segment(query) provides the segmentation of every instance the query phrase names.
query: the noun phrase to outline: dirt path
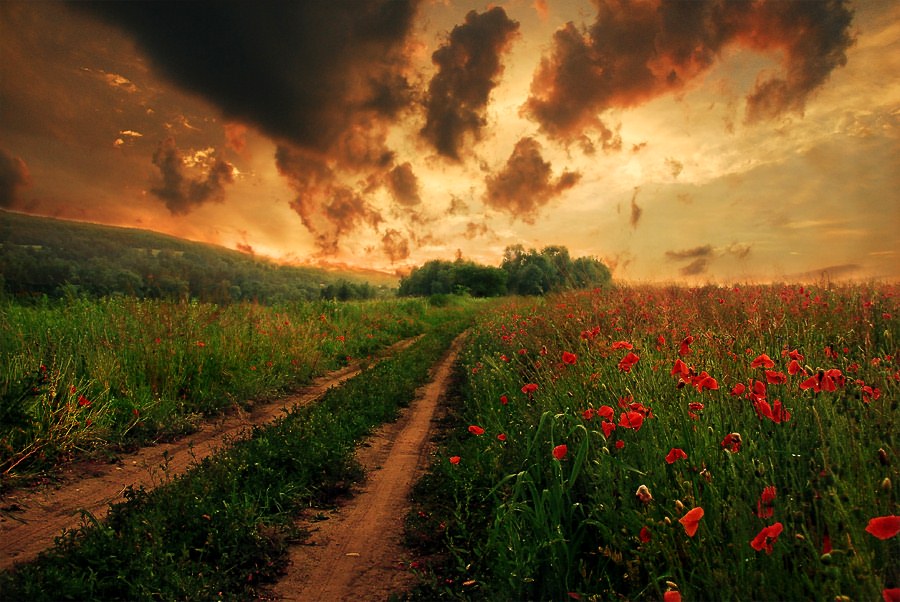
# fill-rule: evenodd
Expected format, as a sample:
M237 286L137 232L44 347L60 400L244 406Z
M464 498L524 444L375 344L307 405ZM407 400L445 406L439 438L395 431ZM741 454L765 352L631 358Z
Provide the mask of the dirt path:
M368 472L368 478L354 496L337 508L326 512L313 510L309 519L302 520L299 526L312 534L309 541L292 549L287 575L274 587L274 596L283 600L322 601L334 602L344 600L387 600L390 595L405 591L415 582L403 544L405 517L409 509L409 492L426 467L432 426L439 403L451 377L452 368L463 342L461 335L454 342L448 354L432 369L432 381L421 389L417 397L396 422L383 426L358 449L358 458ZM324 513L328 520L320 520Z
M362 369L357 365L351 365L317 379L294 394L271 402L256 405L248 412L241 411L206 424L197 432L176 441L144 448L133 454L123 456L118 464L79 462L64 469L60 483L35 489L13 491L0 498L0 570L10 569L14 564L32 560L40 552L53 544L54 539L65 529L75 528L81 524L81 511L86 510L99 519L106 515L110 503L122 501L122 494L129 485L151 489L187 469L251 428L274 420L290 408L314 402L330 388L358 374ZM412 344L417 338L402 340L382 352L379 357L395 353Z

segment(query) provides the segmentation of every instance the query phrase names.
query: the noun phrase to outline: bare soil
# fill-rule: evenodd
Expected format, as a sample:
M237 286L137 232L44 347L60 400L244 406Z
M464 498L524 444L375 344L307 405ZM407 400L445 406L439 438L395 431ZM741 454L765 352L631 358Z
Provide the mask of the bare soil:
M298 522L298 527L311 534L307 542L292 548L287 573L275 586L272 594L275 599L303 601L386 600L392 595L406 591L415 584L415 576L410 569L411 559L403 544L405 518L410 508L410 492L413 485L424 473L431 450L430 443L433 425L452 375L452 368L463 342L462 336L455 340L449 352L432 368L431 381L420 389L416 398L396 422L383 426L358 449L356 456L367 472L367 479L353 493L352 497L341 501L336 508L311 509Z
M53 544L55 538L65 530L76 528L82 524L82 512L88 512L99 520L105 516L111 503L123 501L123 492L129 487L151 489L185 471L197 462L250 431L254 427L274 420L292 408L313 403L330 388L360 373L360 365L354 364L319 378L291 395L270 402L256 404L248 411L237 409L228 415L205 424L197 432L173 442L155 445L121 457L116 464L93 462L76 462L62 468L60 478L50 485L10 491L0 498L0 570L7 570L16 564L33 560L39 553ZM404 340L390 347L378 356L395 353L413 343L416 338Z

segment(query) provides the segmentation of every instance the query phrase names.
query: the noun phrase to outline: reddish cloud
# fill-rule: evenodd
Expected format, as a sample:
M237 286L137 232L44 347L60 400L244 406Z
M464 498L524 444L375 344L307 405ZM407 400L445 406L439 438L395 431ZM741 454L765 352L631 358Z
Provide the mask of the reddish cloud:
M410 255L409 241L397 229L388 229L382 238L381 242L383 251L392 263L405 259Z
M638 205L636 201L640 188L636 187L634 191L633 195L631 199L631 205L630 224L632 229L636 229L643 212L643 209Z
M407 162L395 167L387 174L387 185L395 200L400 204L408 207L417 205L421 203L421 199L419 194L418 181L410 163Z
M633 2L625 0L595 0L598 13L593 24L584 32L570 22L554 34L552 52L543 58L532 80L531 95L523 106L523 113L541 125L541 129L553 138L573 142L589 129L598 131L604 141L615 140L601 115L606 109L633 107L668 92L677 91L709 69L727 45L740 45L760 52L783 53L783 76L759 76L754 90L747 97L747 121L773 118L785 112L802 112L810 95L826 81L832 70L846 63L846 50L854 43L849 30L852 14L844 0L824 2L787 2L776 0L742 3L707 0Z
M502 7L495 7L481 14L471 10L467 15L464 23L453 28L446 43L433 53L432 61L439 68L431 81L425 98L426 122L420 134L442 155L458 161L467 135L477 140L481 130L486 124L485 112L489 97L503 70L500 58L518 32L519 23L509 19Z
M675 251L671 250L665 252L665 256L669 259L674 260L681 260L703 258L708 258L714 256L714 249L710 244L705 245L692 248Z
M0 149L0 207L10 208L16 199L17 193L19 189L30 185L31 180L29 171L25 162L19 157L15 157Z
M166 206L173 215L185 214L207 201L221 201L224 197L224 185L233 182L233 165L221 159L213 158L204 166L206 172L204 177L191 179L185 175L185 160L172 137L162 140L152 158L153 164L157 166L160 172L159 182L150 188L150 192L165 202Z

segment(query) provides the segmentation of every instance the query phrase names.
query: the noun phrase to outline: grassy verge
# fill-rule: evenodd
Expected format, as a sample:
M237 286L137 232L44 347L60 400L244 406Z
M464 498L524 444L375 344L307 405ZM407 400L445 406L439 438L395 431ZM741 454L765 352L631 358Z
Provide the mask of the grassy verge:
M424 337L395 357L386 360L327 393L318 404L296 410L270 426L256 429L250 439L242 440L218 454L202 461L196 468L153 491L129 490L126 502L112 506L108 519L100 523L87 516L83 527L60 536L55 547L30 564L0 576L0 598L7 600L147 600L254 599L260 586L276 577L283 561L288 540L296 537L291 518L299 507L328 498L361 474L352 456L357 442L374 427L395 417L399 407L409 404L417 388L427 380L429 369L469 321L469 309L449 309L431 316L432 326Z
M626 289L512 304L480 320L463 355L459 408L433 468L416 490L421 504L409 518L409 539L425 544L423 599L559 600L800 599L874 600L896 594L900 578L894 558L900 557L898 505L898 427L900 291L890 287L805 288L775 286L726 289Z
M0 473L4 486L49 468L75 455L102 450L108 452L191 431L201 419L231 406L270 397L357 358L362 358L396 341L423 332L432 310L421 300L299 303L272 308L245 303L222 307L213 304L160 302L119 297L94 301L78 299L37 307L26 307L8 303L0 307Z

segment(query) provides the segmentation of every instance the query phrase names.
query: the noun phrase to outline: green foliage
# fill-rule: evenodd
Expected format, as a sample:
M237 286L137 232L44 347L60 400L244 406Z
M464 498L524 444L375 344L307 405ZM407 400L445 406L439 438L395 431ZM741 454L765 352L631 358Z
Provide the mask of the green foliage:
M865 530L871 518L896 515L900 484L897 457L900 312L900 290L890 286L858 286L836 289L773 286L726 289L630 289L554 296L552 301L522 300L481 317L464 355L458 419L426 480L429 490L420 511L432 525L443 525L440 549L430 542L437 564L422 598L546 599L657 600L672 587L691 599L879 599L883 589L900 587L896 563L900 538L879 539ZM689 533L680 521L692 508L704 509L697 533ZM751 547L763 528L781 526L777 540ZM725 442L732 432L741 435L739 448ZM643 502L636 494L643 485L653 497ZM827 375L833 385L813 390ZM763 492L771 486L772 498L765 503ZM677 447L683 455L666 457Z
M221 304L244 301L275 303L320 299L366 299L389 296L394 280L384 275L376 287L358 278L314 268L281 265L235 251L144 231L54 220L0 211L0 292L22 299L46 296L52 299L75 296L101 297L118 294L152 299L183 300L193 299Z
M414 270L406 277L402 279L398 293L402 296L425 296L455 294L466 294L476 297L487 297L500 296L506 293L506 274L500 269L460 260L453 262L438 260L433 260Z

